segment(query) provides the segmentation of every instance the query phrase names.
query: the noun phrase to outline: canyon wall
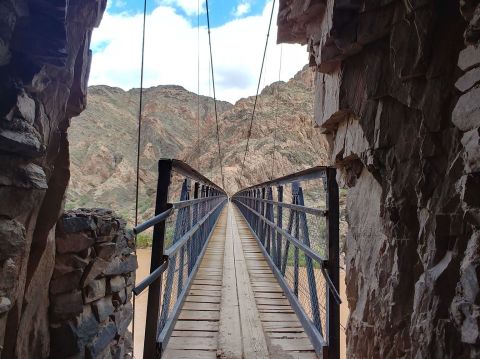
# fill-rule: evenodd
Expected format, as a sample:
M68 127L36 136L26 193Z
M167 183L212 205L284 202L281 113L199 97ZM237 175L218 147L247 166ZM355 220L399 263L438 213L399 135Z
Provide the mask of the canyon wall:
M92 29L99 25L107 0L3 0L0 5L0 217L0 356L7 358L48 357L50 348L48 308L49 304L49 282L54 270L55 252L55 225L62 211L64 194L69 180L69 161L67 131L71 117L78 115L85 107L87 86L91 57L89 48Z
M56 230L56 253L54 270L49 289L50 295L50 327L51 345L50 358L124 358L126 354L131 355L132 351L131 334L127 329L132 320L133 312L131 300L137 265L136 257L133 253L135 248L133 233L126 229L126 222L107 209L79 209L66 212L58 222Z
M329 139L332 161L338 169L338 182L348 188L347 213L349 228L346 245L347 298L351 313L347 329L348 358L478 358L480 354L480 297L479 293L480 255L480 149L479 137L480 117L480 6L478 0L447 1L351 0L280 0L278 42L308 44L311 66L316 68L315 120Z

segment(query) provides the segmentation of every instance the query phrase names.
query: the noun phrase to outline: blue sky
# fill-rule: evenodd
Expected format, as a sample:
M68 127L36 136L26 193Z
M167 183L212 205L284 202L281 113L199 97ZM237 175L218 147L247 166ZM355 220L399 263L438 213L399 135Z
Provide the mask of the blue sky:
M222 25L235 18L246 16L257 15L261 14L265 4L264 0L246 0L242 1L234 0L209 0L209 9L211 24L212 28ZM109 0L109 13L114 14L128 13L132 15L134 14L143 13L144 2L141 0ZM182 1L175 1L147 0L147 13L151 14L156 7L163 4L173 6L178 12L178 13L186 18L193 24L197 25L197 15L185 10L181 5ZM206 16L200 16L200 25L207 25ZM204 14L205 8L205 1L200 1L201 13ZM194 4L189 7L197 8L197 0L187 2ZM243 14L238 14L243 12Z
M199 92L204 95L212 95L209 66L209 53L204 0L148 0L148 12L146 29L144 86L148 87L167 84L180 85L193 92ZM209 0L214 69L216 84L217 98L234 103L240 98L255 95L272 4L272 0ZM109 0L102 22L93 34L91 46L93 53L93 58L89 85L103 84L128 89L140 86L140 63L143 8L143 0ZM280 54L282 52L280 80L287 81L307 63L308 57L305 47L287 44L281 46L276 44L276 18L277 8L275 11L262 81L262 87L279 80ZM197 1L201 1L200 27L197 27Z

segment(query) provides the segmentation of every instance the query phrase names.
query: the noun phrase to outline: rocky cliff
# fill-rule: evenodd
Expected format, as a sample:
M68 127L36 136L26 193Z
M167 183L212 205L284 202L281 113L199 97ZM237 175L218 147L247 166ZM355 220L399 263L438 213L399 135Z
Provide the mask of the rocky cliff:
M48 316L49 298L48 287L54 269L55 247L55 225L62 211L64 193L69 180L69 153L66 133L71 117L78 115L85 107L88 76L91 58L89 47L92 29L98 25L106 5L106 0L60 0L54 1L32 0L4 0L0 5L0 230L0 356L7 358L42 358L49 356L49 323Z
M242 188L317 165L327 164L328 160L326 138L313 123L314 73L306 67L287 82L276 82L264 88L259 95L247 154L245 158L245 165L242 169L248 131L255 99L254 96L239 100L234 107L222 114L220 125L220 134L226 189L231 195ZM200 168L203 172L217 183L221 183L215 133L212 128L201 143L199 149L191 148L185 152L185 158Z
M88 106L82 114L73 120L69 132L71 163L71 181L68 189L67 208L101 206L114 209L125 218L133 221L135 197L135 182L139 89L134 89L127 91L107 86L94 86L89 88ZM156 187L157 173L156 161L161 157L178 158L185 149L197 144L197 105L200 100L200 134L203 138L214 122L214 104L212 98L202 96L199 100L195 94L175 85L166 85L144 89L143 106L140 167L141 171L140 206L140 214L144 217L144 212L153 208ZM229 103L218 102L218 108L221 113L233 106Z
M327 162L326 143L324 137L313 125L313 72L306 68L288 82L278 82L266 87L259 96L257 109L244 176L240 183L240 167L246 142L246 133L251 116L254 98L241 99L234 105L224 102L217 102L220 126L220 137L225 169L227 190L233 192L241 185L251 184L266 180L272 175L273 148L275 127L277 126L274 176L278 176ZM137 113L139 93L137 89L126 91L106 86L94 86L89 89L89 103L86 110L78 117L73 120L69 132L72 173L67 204L68 208L99 206L114 209L127 219L133 219L135 186L136 140ZM216 182L221 183L218 161L213 99L202 96L198 100L197 95L178 86L169 85L153 87L145 90L142 127L141 150L140 217L146 219L153 214L157 175L156 161L162 157L182 159ZM200 104L199 143L197 139L197 103L200 99ZM102 135L98 136L100 128Z
M331 140L331 160L339 170L339 182L349 188L347 202L349 229L346 246L346 281L350 315L347 331L348 358L472 358L480 356L479 315L479 290L480 258L479 241L480 171L479 142L480 94L478 70L480 65L479 29L480 7L478 0L456 2L430 1L326 1L282 0L279 14L279 41L307 43L310 50L310 65L316 69L315 120Z

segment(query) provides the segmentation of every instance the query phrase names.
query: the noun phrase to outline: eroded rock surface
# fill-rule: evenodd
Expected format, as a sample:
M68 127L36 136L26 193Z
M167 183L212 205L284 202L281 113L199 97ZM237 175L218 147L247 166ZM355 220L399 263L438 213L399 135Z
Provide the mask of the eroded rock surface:
M68 1L4 0L0 6L0 229L0 356L7 358L43 358L49 355L49 324L48 316L49 298L48 287L54 268L55 246L55 226L63 207L62 201L69 178L68 144L66 131L71 117L77 115L85 108L87 84L91 58L89 47L92 29L98 25L106 5L106 0L72 0Z
M310 65L317 70L315 105L315 120L331 140L331 157L339 171L339 182L350 189L348 196L349 232L346 245L347 293L351 315L347 327L348 358L476 358L480 356L479 314L480 304L479 288L480 260L479 246L480 220L480 162L479 153L480 85L478 72L480 67L479 22L480 6L477 0L454 2L425 1L417 2L364 0L360 1L328 0L324 2L299 0L282 0L279 14L279 41L307 43L310 53Z
M135 245L132 232L125 228L125 222L109 210L103 209L81 209L67 212L58 221L56 235L57 253L52 280L49 288L51 305L50 314L51 358L81 357L96 358L122 358L127 354L132 355L131 334L126 330L133 317L133 310L130 302L137 265L136 257L133 253ZM88 246L79 246L76 242L88 243ZM78 237L89 239L78 241ZM108 254L104 249L109 247ZM122 356L115 356L116 352Z

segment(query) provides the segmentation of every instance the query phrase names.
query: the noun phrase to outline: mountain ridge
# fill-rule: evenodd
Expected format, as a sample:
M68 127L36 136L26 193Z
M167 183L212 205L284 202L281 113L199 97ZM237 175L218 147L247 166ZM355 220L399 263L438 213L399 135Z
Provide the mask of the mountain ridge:
M277 82L265 87L258 96L256 113L245 166L244 179L238 179L246 141L247 127L251 118L255 95L240 99L234 104L223 101L217 101L220 136L227 192L233 193L240 187L265 180L275 172L275 177L327 162L326 140L313 125L313 75L309 69L304 69L288 82ZM69 133L71 160L71 178L67 198L67 208L96 206L111 208L131 221L134 213L135 194L138 106L139 89L126 90L106 85L96 85L89 88L87 109L78 117L73 119ZM144 89L143 98L139 200L140 219L146 219L153 214L157 175L156 162L158 158L176 158L186 162L217 183L222 184L218 164L215 115L213 99L207 96L200 96L177 85L160 85ZM273 151L273 134L277 127L277 144L275 154L276 168L272 169ZM200 101L200 118L197 120L197 106Z

